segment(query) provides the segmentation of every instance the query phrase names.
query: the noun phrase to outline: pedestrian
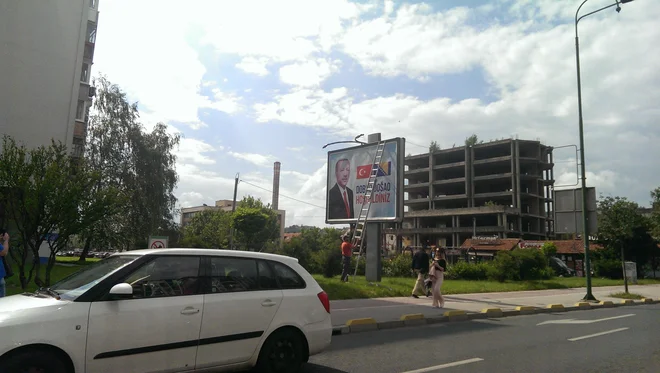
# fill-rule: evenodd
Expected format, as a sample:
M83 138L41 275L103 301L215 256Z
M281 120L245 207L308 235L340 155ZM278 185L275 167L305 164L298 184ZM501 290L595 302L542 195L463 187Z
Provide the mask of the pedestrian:
M349 237L350 236L346 235L343 237L343 241L341 245L342 259L342 270L341 281L348 282L348 278L350 269L353 246L349 241Z
M428 272L430 259L428 254L423 250L417 247L412 259L412 269L415 274L417 278L412 293L412 297L417 298L420 293L423 295L425 294L424 289L424 277ZM426 294L428 297L428 292Z
M444 273L447 268L447 264L444 252L438 247L435 252L434 259L430 267L429 274L432 284L432 294L433 296L432 307L437 308L444 308L444 299L441 293L441 289L444 278Z
M5 257L9 251L9 235L5 230L0 230L0 259L4 262L0 266L0 298L5 297L6 291L6 285L5 278L8 274L6 269L7 263Z

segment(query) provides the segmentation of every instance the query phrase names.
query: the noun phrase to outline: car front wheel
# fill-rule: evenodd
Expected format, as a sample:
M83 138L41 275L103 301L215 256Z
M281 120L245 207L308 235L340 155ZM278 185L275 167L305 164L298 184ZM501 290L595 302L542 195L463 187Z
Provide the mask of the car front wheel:
M301 369L303 361L303 341L299 334L289 329L282 329L272 334L265 342L260 352L257 364L257 371L261 373L298 373Z
M0 373L69 373L66 365L57 355L47 351L36 349L29 349L9 356L7 359L0 362Z

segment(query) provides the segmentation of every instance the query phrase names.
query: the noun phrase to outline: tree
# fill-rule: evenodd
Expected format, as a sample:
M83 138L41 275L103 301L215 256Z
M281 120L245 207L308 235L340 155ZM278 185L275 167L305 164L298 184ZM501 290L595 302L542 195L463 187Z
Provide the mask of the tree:
M117 186L127 197L124 214L120 218L104 219L83 232L85 246L80 260L84 260L91 247L111 246L127 249L145 245L148 236L172 230L176 199L173 192L179 180L175 168L176 157L172 152L179 143L180 135L170 135L165 125L159 124L148 134L139 122L139 114L137 103L128 103L125 92L102 76L93 81L98 91L93 105L94 111L89 120L85 151L85 156L90 167L101 176L95 188L102 189L110 185Z
M269 241L279 238L279 226L276 212L270 208L270 205L265 205L258 199L248 196L243 199L238 205L231 218L237 241L241 243L246 249L251 250L261 251Z
M183 245L187 247L204 248L227 248L229 231L231 224L231 213L221 210L205 210L196 214L186 226L183 230Z
M483 143L483 140L479 141L478 138L479 137L475 134L472 134L472 135L466 138L465 141L465 146L472 146Z
M50 249L49 261L46 269L45 286L50 284L50 273L55 263L55 256L60 249L66 246L73 236L81 232L103 216L112 215L118 211L115 206L120 196L115 188L92 191L92 187L97 181L98 175L90 171L83 162L73 160L63 144L53 142L51 146L42 146L32 149L17 145L15 141L5 135L0 156L0 178L5 185L0 191L13 227L19 233L12 236L15 240L10 251L11 258L17 263L21 285L24 290L34 276L36 283L41 283L39 253L42 244L46 243Z
M646 264L655 250L655 244L649 233L651 227L650 220L639 213L639 205L622 197L604 197L598 203L599 211L597 240L605 246L605 250L599 255L603 260L620 260L629 259L637 261L638 273L641 273L642 266Z
M429 148L429 152L432 153L436 152L440 150L442 150L437 142L438 141L432 141L430 144Z

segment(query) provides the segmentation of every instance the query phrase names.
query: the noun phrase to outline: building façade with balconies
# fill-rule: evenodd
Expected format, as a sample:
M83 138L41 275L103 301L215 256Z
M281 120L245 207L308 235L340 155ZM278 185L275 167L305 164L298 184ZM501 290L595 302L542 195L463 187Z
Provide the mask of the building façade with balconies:
M473 145L450 148L405 158L405 207L403 223L384 227L383 233L396 235L403 246L418 246L428 241L433 245L459 247L466 239L476 236L538 240L554 238L552 187L554 183L552 149L538 141L507 139Z

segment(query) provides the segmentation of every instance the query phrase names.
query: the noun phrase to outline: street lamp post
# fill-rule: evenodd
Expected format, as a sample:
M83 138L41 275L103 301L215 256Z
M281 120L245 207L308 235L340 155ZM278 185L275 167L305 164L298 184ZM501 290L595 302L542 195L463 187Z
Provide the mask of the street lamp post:
M586 176L585 161L584 142L583 117L581 91L581 83L579 49L578 24L580 20L588 16L612 7L616 7L617 12L621 11L620 5L634 1L632 0L618 0L614 3L578 17L580 9L589 0L584 0L577 9L575 17L575 36L576 56L577 78L579 125L580 159L581 167L581 180L582 212L583 238L584 249L585 269L587 292L583 299L590 301L597 301L592 292L591 273L591 265L589 255L589 232L587 214L587 197Z

